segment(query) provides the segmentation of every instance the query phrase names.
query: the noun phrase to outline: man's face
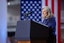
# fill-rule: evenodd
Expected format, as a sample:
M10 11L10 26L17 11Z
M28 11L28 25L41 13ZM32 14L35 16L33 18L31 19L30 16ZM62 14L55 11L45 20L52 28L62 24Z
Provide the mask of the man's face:
M42 17L46 18L45 17L47 16L47 12L44 8L42 11Z

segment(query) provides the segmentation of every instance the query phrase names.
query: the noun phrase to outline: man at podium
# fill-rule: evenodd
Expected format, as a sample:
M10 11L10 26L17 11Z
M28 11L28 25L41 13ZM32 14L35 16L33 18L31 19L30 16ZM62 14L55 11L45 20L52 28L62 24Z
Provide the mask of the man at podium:
M42 16L43 20L42 24L48 25L47 26L52 28L52 34L50 36L50 42L52 43L56 43L56 33L55 35L56 27L56 23L55 18L52 13L50 8L48 6L44 6L46 7L42 8Z

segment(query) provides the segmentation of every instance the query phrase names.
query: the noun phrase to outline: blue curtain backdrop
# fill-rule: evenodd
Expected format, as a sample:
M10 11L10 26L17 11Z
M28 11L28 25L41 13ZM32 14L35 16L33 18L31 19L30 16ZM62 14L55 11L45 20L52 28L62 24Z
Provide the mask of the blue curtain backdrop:
M26 17L28 20L32 19L34 21L40 22L41 20L41 13L42 1L40 0L22 0L20 1L21 5L20 7L21 11L21 20L25 20Z

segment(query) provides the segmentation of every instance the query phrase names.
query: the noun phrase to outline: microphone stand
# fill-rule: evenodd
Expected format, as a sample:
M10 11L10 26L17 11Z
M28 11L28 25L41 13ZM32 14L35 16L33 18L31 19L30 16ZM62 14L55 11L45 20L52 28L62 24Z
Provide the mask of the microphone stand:
M29 12L29 13L24 14L25 20L28 20L28 15L32 13L33 12Z

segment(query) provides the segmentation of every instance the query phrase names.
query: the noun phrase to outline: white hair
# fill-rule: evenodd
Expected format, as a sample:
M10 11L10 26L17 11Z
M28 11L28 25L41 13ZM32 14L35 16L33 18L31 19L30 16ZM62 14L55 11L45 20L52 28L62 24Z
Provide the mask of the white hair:
M42 8L42 10L46 10L48 13L46 17L44 18L51 18L49 17L53 16L51 9L47 6L46 6Z

